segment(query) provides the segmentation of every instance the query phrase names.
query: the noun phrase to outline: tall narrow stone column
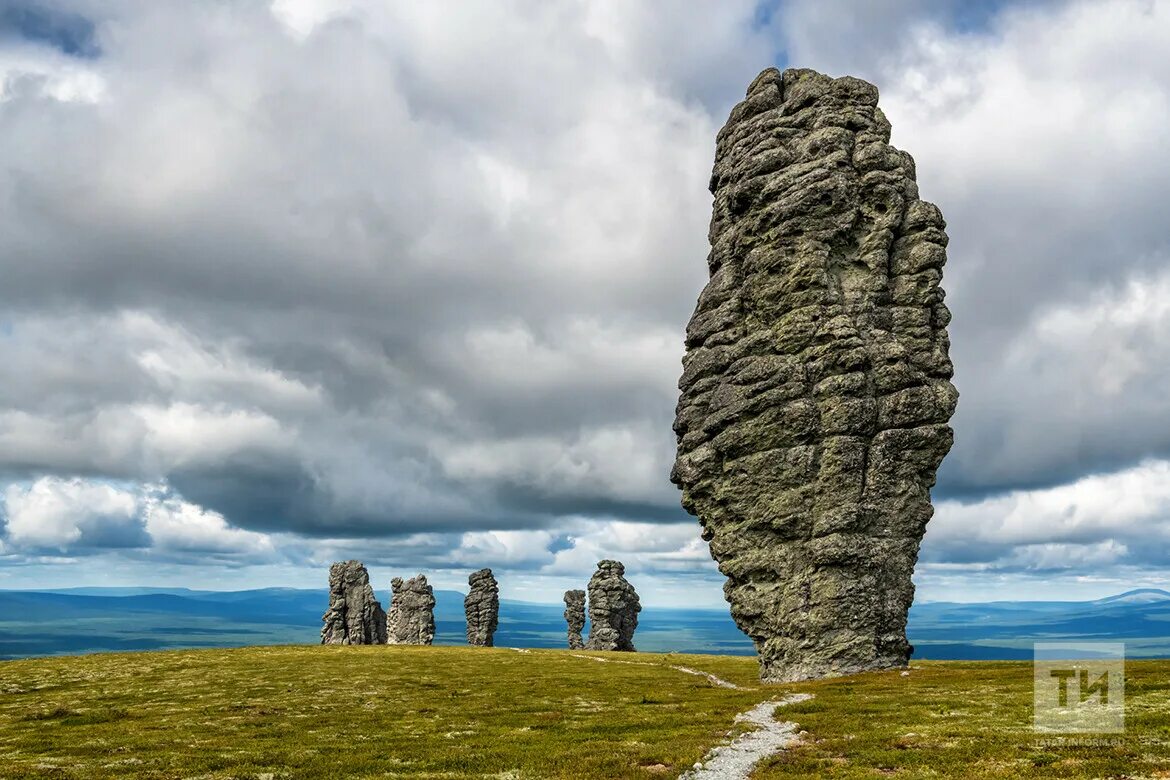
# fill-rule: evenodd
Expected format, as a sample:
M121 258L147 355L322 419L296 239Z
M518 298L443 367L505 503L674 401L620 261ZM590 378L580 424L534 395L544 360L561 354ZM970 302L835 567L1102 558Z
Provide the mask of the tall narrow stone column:
M584 649L584 644L582 633L586 618L585 614L586 592L582 590L570 590L565 592L564 597L565 609L563 614L568 626L567 633L568 645L570 649Z
M957 402L946 327L951 318L940 285L948 240L940 209L920 199L912 157L890 146L890 125L878 106L878 89L856 77L831 78L812 71L768 69L759 75L718 135L711 189L714 196L708 264L710 277L688 326L675 428L679 449L671 479L683 489L683 506L697 517L726 582L724 590L736 623L756 642L764 680L787 681L905 665L912 650L904 633L914 590L911 577L931 509L935 473L952 442L951 418Z
M469 575L469 592L464 601L465 607L467 639L469 645L489 647L493 647L493 636L498 626L499 602L497 581L488 567Z

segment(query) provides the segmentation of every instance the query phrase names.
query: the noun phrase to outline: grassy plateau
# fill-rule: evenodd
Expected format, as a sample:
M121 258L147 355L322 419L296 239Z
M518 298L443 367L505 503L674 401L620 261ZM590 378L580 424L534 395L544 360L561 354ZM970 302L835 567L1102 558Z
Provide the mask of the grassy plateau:
M1128 662L1125 734L1043 736L1032 731L1032 668L1022 662L915 662L907 675L894 671L797 684L763 686L757 680L754 658L636 654L573 654L568 651L419 647L283 647L174 651L44 658L0 663L0 777L7 778L488 778L675 778L712 748L747 727L735 725L735 715L767 700L795 692L813 693L815 698L777 711L805 732L793 748L759 762L752 778L1014 777L1170 778L1170 661ZM710 673L741 687L730 689L671 666ZM595 663L587 655L637 663Z

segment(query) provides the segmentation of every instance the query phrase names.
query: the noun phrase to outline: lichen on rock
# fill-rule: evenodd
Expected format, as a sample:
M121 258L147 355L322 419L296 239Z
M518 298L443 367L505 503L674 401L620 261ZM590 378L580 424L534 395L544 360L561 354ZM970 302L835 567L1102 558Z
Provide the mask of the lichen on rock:
M683 506L697 517L726 582L724 590L736 623L756 642L764 680L788 681L905 665L912 649L905 638L906 615L914 593L911 577L925 527L933 512L930 495L937 469L952 443L951 417L957 402L946 327L951 318L940 285L948 241L940 209L919 198L913 158L889 145L890 125L879 108L877 88L855 77L831 78L813 71L768 69L758 76L719 133L710 188L714 196L708 263L710 278L690 319L675 425L679 448L671 479L683 489Z
M611 560L602 560L588 583L588 610L590 625L589 636L584 648L591 650L635 651L632 639L638 623L638 614L641 610L640 600L633 586L625 579L623 563Z
M493 634L498 626L499 605L498 584L490 568L484 568L469 575L469 591L464 601L468 644L474 646L493 647Z
M432 644L435 632L435 626L433 610L436 603L432 588L424 575L420 574L415 577L405 580L396 577L392 581L392 598L387 618L387 643L392 644L425 645Z
M565 592L563 599L565 604L564 617L567 623L567 636L569 649L584 649L584 644L582 633L586 618L585 612L586 594L585 590L570 590Z
M321 643L350 645L373 644L385 644L387 640L386 629L386 615L382 607L375 597L365 566L358 560L333 563L330 569L329 580L329 606L322 619L324 624L321 633Z

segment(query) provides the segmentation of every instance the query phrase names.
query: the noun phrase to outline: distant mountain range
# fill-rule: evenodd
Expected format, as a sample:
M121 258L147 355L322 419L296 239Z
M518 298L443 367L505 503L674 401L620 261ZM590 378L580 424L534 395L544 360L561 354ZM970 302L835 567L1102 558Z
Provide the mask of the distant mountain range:
M1170 591L1145 588L1091 601L1037 601L973 603L928 602L911 607L908 634L916 649L916 657L940 659L1031 659L1033 642L1072 641L1125 642L1127 657L1170 657Z
M277 588L228 592L164 588L85 588L42 591L0 591L0 659L69 653L247 645L316 643L328 596L326 590ZM908 633L918 659L1031 659L1033 643L1070 640L1126 642L1128 657L1170 657L1170 591L1142 589L1092 601L1047 601L970 603L928 602L912 606ZM648 607L643 610L634 643L643 651L727 654L753 654L751 642L737 629L726 610ZM566 634L561 605L502 600L497 645L521 647L564 647ZM436 590L436 644L464 644L463 593Z

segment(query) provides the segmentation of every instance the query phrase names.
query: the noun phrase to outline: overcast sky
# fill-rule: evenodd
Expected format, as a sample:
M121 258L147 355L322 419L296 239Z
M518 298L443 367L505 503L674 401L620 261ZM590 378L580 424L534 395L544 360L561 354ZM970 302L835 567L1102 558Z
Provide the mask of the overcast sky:
M704 281L714 135L753 77L766 66L800 66L874 81L898 145L915 156L922 195L943 209L951 237L945 280L960 401L954 449L942 467L917 579L920 599L1089 598L1170 581L1170 1L969 3L958 0L827 1L435 0L0 0L0 587L145 584L231 589L272 585L323 586L331 560L363 558L383 595L392 576L424 571L441 587L465 587L469 569L495 568L506 597L551 601L585 581L599 557L621 558L647 604L722 604L721 579L668 477L675 450L671 428L685 324Z

